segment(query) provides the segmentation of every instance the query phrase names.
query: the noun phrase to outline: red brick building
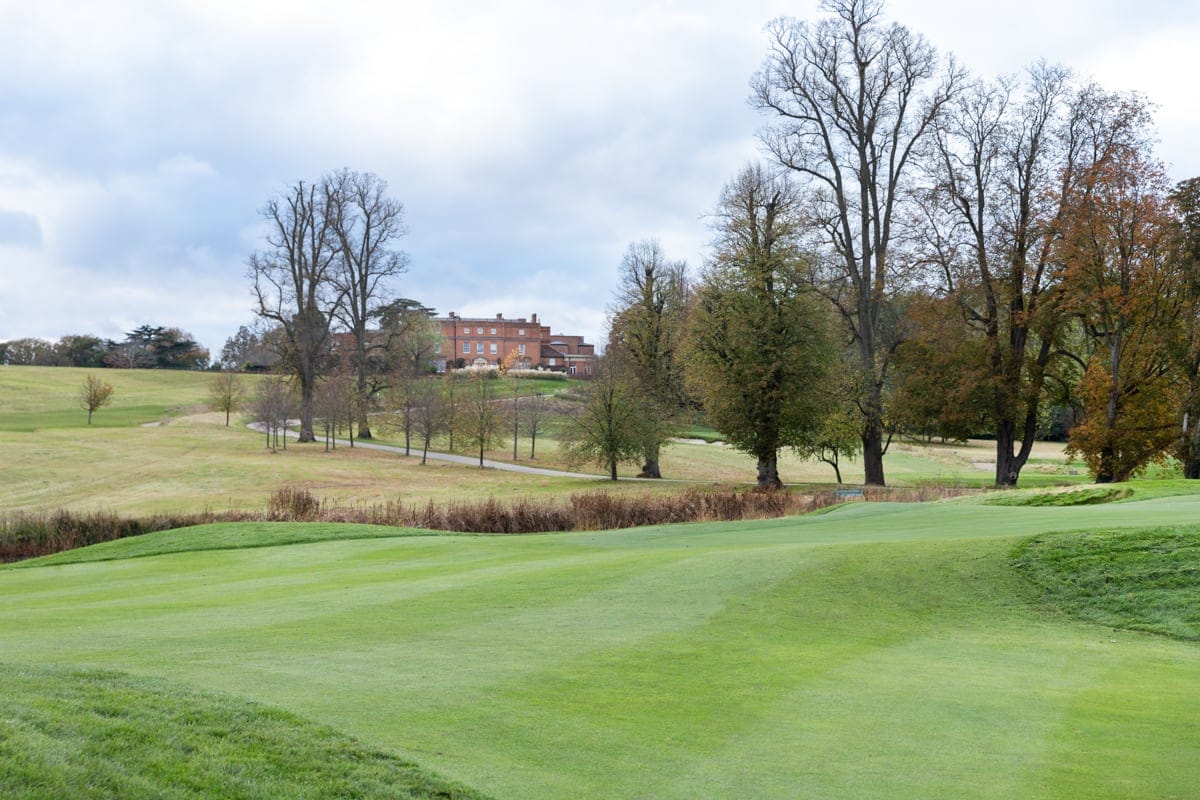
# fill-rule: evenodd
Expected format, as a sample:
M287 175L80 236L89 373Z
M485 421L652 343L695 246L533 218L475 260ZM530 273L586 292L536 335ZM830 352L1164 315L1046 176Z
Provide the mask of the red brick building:
M442 343L436 362L440 372L449 366L499 365L507 360L513 368L554 370L586 378L593 373L596 357L594 345L585 342L582 336L552 334L550 327L540 323L535 313L528 321L524 318L508 319L499 314L492 318L467 318L451 312L447 317L436 318L441 327Z

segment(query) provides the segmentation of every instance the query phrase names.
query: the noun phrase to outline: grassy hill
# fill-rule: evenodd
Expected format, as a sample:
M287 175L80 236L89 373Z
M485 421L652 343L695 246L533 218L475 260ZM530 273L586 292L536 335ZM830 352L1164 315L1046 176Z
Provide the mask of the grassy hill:
M1184 494L1096 505L860 504L804 519L522 537L412 536L403 531L210 526L104 545L103 561L83 562L87 550L0 572L0 649L9 673L43 675L55 669L117 671L137 689L250 702L403 763L409 761L496 798L626 797L1043 798L1187 797L1200 782L1200 623L1196 619L1198 494ZM41 677L16 700L0 695L0 743L27 723L22 707L53 704ZM1114 601L1145 591L1155 597L1146 607ZM1096 548L1109 554L1097 579ZM231 540L250 547L217 550Z

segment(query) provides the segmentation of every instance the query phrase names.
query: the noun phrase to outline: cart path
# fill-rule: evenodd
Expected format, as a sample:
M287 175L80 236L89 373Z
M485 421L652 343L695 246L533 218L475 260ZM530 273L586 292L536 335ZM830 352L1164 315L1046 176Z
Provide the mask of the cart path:
M607 475L566 471L522 465L514 463L484 459L482 463L483 468L549 477L558 477L605 481L609 480ZM347 439L336 438L332 440L338 446L367 449L388 452L411 458L420 458L421 452L419 448L412 448L407 456L403 446L383 444L369 441L357 440L352 443ZM428 459L461 464L471 466L480 466L480 460L476 457L441 452L429 451L427 455ZM259 433L265 433L264 424L256 422L247 426ZM289 428L284 430L286 436L294 441L298 438L297 434ZM651 480L636 478L622 478L619 480Z

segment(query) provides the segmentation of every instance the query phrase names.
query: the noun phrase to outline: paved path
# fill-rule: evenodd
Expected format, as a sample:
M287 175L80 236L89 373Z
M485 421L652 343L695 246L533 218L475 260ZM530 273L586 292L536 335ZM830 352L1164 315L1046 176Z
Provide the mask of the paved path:
M607 476L534 467L510 462L496 461L485 459L482 467L497 470L550 477L562 477L595 480L608 480ZM352 444L347 440L338 438L333 440L338 446L368 449L392 453L405 456L404 446L390 445L367 441L357 440ZM456 463L473 466L479 466L479 458L470 456L430 451L427 455L427 459ZM260 433L266 433L263 423L252 423L247 426ZM421 454L420 448L412 448L410 457L419 458ZM294 440L297 438L297 434L288 428L285 435ZM640 479L626 478L622 480L638 480Z

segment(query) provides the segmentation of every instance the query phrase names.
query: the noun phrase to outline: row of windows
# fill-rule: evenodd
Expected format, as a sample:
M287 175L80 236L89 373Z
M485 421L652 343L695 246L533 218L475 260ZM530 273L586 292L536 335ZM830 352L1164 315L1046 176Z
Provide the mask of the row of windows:
M485 342L474 342L475 353L482 354L485 352ZM462 353L467 354L472 353L472 343L465 341L462 344ZM490 354L494 355L498 354L498 347L497 343L488 343L487 347ZM519 354L523 356L526 355L526 345L520 344L517 349Z
M471 335L471 328L468 326L464 326L462 330L463 335ZM477 327L475 330L476 335L484 335L484 327ZM497 328L491 327L489 330L489 335L495 336L498 332ZM522 328L517 331L517 336L526 336L526 329Z

